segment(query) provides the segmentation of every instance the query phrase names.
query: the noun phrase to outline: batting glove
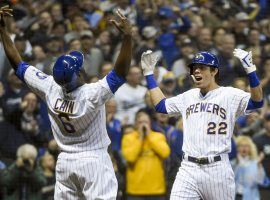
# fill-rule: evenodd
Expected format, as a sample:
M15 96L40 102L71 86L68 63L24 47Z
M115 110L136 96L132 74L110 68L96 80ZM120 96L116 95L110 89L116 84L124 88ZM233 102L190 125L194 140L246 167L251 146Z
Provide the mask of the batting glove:
M159 59L159 57L150 50L148 50L142 54L141 59L141 65L143 72L144 76L150 75L154 73L154 70L155 66Z
M249 74L255 71L256 71L256 67L253 63L252 58L252 52L250 51L248 52L244 50L240 49L234 49L233 53L235 57L237 57L241 62L247 74Z

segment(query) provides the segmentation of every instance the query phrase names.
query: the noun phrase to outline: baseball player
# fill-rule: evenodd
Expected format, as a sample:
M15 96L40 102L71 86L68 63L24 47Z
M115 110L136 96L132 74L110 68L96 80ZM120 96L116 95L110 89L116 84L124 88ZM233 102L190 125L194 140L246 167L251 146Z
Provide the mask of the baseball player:
M216 56L208 52L198 52L188 66L193 77L196 88L190 90L171 98L166 99L162 92L157 86L153 73L157 59L150 50L142 54L141 63L151 97L157 112L172 114L181 114L183 118L184 135L183 146L184 157L178 172L172 189L170 199L172 200L181 199L197 200L201 199L208 200L233 200L235 195L235 190L234 175L229 161L228 154L231 150L231 139L233 132L235 120L240 116L263 106L263 98L262 91L259 80L256 74L256 67L252 62L252 53L239 49L235 49L234 54L241 62L247 74L251 89L249 94L243 91L232 87L225 87L219 86L215 80L220 67L219 62Z
M117 189L117 182L112 164L109 156L107 152L107 148L110 142L106 132L105 115L105 108L104 103L113 96L116 91L125 81L125 77L130 66L131 58L131 49L132 39L131 26L128 20L118 10L117 13L119 20L112 20L112 22L120 31L123 35L123 40L121 50L116 62L113 70L105 77L96 83L88 84L84 82L83 56L80 52L74 51L59 57L53 67L53 76L49 76L23 61L5 29L4 17L11 14L12 10L7 7L0 8L1 20L0 31L3 44L6 54L17 76L26 83L28 87L47 103L49 116L54 137L61 149L56 168L56 174L55 199L92 199L116 199Z

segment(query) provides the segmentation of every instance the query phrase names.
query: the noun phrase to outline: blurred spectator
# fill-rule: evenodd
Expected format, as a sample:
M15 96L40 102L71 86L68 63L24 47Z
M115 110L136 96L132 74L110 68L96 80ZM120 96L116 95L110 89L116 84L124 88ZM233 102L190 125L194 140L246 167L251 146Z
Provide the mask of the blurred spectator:
M115 115L117 107L117 104L115 100L114 99L110 99L105 105L106 105L106 125L108 134L111 140L111 147L113 152L120 153L121 147L122 132L121 131L121 123L119 120L115 119Z
M79 39L75 38L73 39L71 39L68 44L68 50L71 51L81 51L81 41Z
M92 32L90 31L85 31L80 34L82 34L80 39L81 41L81 45L82 49L81 49L84 55L84 62L83 66L87 75L90 76L98 76L101 70L100 71L101 66L104 61L103 55L100 49L95 47L95 39Z
M239 48L246 48L248 44L247 36L249 31L249 21L250 19L246 12L240 12L236 14L235 17L233 29L233 34L235 35L236 47Z
M78 38L79 38L82 32L88 30L89 30L90 26L89 25L82 15L78 14L77 14L73 16L72 15L71 23L72 31L69 31L66 35L65 33L64 40L68 43L71 39Z
M105 62L101 67L101 74L100 72L101 78L102 78L106 76L113 68L113 64L110 62Z
M118 172L124 175L125 162L122 155L121 148L121 144L123 132L121 124L121 122L115 118L115 116L117 105L115 99L111 99L105 104L106 110L106 125L107 131L111 141L111 145L109 149L111 150L111 153L114 159L117 166Z
M17 153L17 160L11 165L6 169L4 171L2 175L3 183L7 190L7 199L14 199L25 200L23 199L32 200L41 200L41 189L46 183L46 179L36 161L37 155L37 151L35 147L28 144L26 144L19 147Z
M263 127L265 128L253 138L254 142L256 145L259 153L263 153L265 156L264 160L262 162L264 168L266 172L268 179L270 179L270 113L266 113L264 116ZM262 200L270 199L270 182L268 186L269 187L262 187L260 188L260 192Z
M264 169L262 165L262 160L264 159L264 155L262 152L258 158L258 156L255 144L252 141L249 137L245 136L239 136L236 141L237 141L237 147L238 153L236 166L234 170L235 171L236 191L236 200L260 200L260 197L258 187L259 184L263 184L266 177Z
M18 147L26 142L25 138L22 135L20 131L20 121L17 121L17 116L22 100L22 96L27 92L23 88L22 82L16 76L13 70L10 70L9 74L7 78L8 83L4 90L5 90L4 95L0 98L1 102L1 106L3 110L4 121L0 122L0 144L1 142L0 148L4 157L9 158L15 158L16 152ZM18 125L19 126L15 126L15 124Z
M167 98L174 96L175 96L177 91L176 90L177 83L176 82L176 78L173 72L169 71L167 73L163 75L161 83L159 85L160 88L166 97Z
M218 52L219 50L220 49L223 42L223 37L224 37L226 33L226 29L222 27L216 27L218 28L214 29L212 34L213 36L213 40L215 47L215 48Z
M270 112L270 63L269 59L270 51L270 3L266 0L255 1L251 0L223 0L215 1L203 0L197 1L155 0L73 0L20 0L0 1L0 6L8 4L12 5L14 18L7 18L7 30L24 60L49 74L56 58L62 54L74 50L83 51L88 82L94 82L109 72L119 52L121 40L119 33L108 20L113 18L113 13L119 8L133 23L133 65L139 65L142 52L149 49L155 52L161 59L154 72L157 82L168 97L177 90L181 93L193 87L193 82L186 67L193 57L197 47L201 50L217 51L220 61L219 79L221 84L226 86L231 85L246 91L250 89L242 78L245 74L242 70L238 61L233 58L232 51L237 46L253 53L253 61L260 76L264 94L269 105L265 104L265 109L262 113ZM20 108L26 92L14 74L9 72L11 68L3 49L2 42L0 42L0 159L7 166L14 161L18 147L27 142L39 147L39 154L43 155L47 151L53 152L55 160L59 152L58 147L53 139L47 145L47 139L52 139L46 104L39 101L37 110L30 115ZM109 127L114 131L120 128L128 130L132 127L124 124L133 123L135 112L142 107L151 115L151 120L155 119L153 107L144 88L141 84L141 77L134 69L127 78L128 82L116 96L120 101L116 104L121 111L117 110L117 115L110 120ZM269 162L267 124L261 113L254 113L250 115L238 118L234 131L236 135L246 135L254 137L260 151L264 151L266 157L262 162L269 177ZM125 191L123 172L122 166L114 160L121 195L117 198L124 198L123 191ZM39 134L35 135L36 131L28 131L31 124L28 117L39 121L39 114L43 118L39 127ZM269 187L265 189L261 188L261 198L269 200L270 191ZM175 118L169 118L169 124L177 130ZM113 137L112 142L113 148L119 149L120 136L115 144ZM172 150L171 155L166 162L171 160L174 150L171 142L167 139ZM166 165L166 174L173 171ZM115 123L116 118L124 121L120 124ZM172 71L176 77L169 75L168 69ZM229 158L234 157L236 153L232 152ZM116 105L110 101L113 110ZM24 126L24 132L20 126ZM30 101L34 100L32 95ZM142 84L146 85L143 79ZM1 87L2 82L5 88ZM132 116L129 120L127 116ZM36 140L41 136L41 140Z
M57 3L55 3L51 6L50 11L51 15L54 22L59 22L64 20L63 14L62 12L62 8L61 4Z
M181 163L183 154L182 150L183 140L183 125L182 118L179 118L175 127L169 124L169 116L165 114L161 113L155 113L155 119L157 119L153 122L152 129L155 131L163 133L166 137L167 143L169 144L171 151L170 155L165 161L165 167L167 187L167 194L170 195L170 192L172 187L177 173Z
M39 115L38 114L38 101L37 96L33 93L31 92L24 94L22 100L19 105L15 106L10 106L9 108L5 108L4 110L5 118L13 124L23 135L23 137L25 141L25 143L32 143L34 140L38 145L42 140L43 136L41 135L40 128L41 124L42 126L42 121Z
M122 146L122 151L124 156L128 163L127 170L126 180L127 186L127 200L140 199L144 200L147 199L154 199L161 200L165 199L166 190L165 175L163 164L163 160L170 155L170 149L163 134L157 132L151 131L151 122L150 118L148 114L144 112L137 112L135 120L136 120L135 125L136 129L134 132L123 135Z
M262 121L260 117L260 113L258 112L253 112L246 116L245 116L243 120L245 120L244 122L240 122L240 123L244 123L244 125L242 124L239 125L243 127L239 129L237 133L239 135L244 135L252 137L253 136L259 133L261 130Z
M176 45L176 37L174 33L174 30L179 31L187 31L190 27L191 25L188 17L187 16L183 16L178 13L182 13L178 10L175 14L171 7L167 6L164 6L159 8L158 13L157 12L160 25L161 33L157 40L158 42L159 47L161 48L164 59L166 61L166 65L168 70L171 70L173 62L178 58L180 54L179 50ZM179 24L178 21L182 21Z
M53 35L57 37L63 37L63 35L67 34L67 24L66 26L65 22L61 21L57 22L55 22L52 27L51 34L52 35Z
M239 77L245 76L244 70L240 67L240 65L239 61L235 59L233 55L233 51L235 47L235 40L234 35L230 34L226 34L223 38L223 42L219 49L218 56L220 64L219 73L219 84L222 85L226 86L231 85L235 78L241 76Z
M60 152L60 148L59 147L54 139L53 139L49 141L48 146L48 152L53 156L55 161L56 161L58 156Z
M266 59L265 60L263 66L263 71L262 76L263 74L263 79L261 80L261 84L263 88L263 91L265 95L269 95L270 93L270 57Z
M98 25L103 16L103 15L102 11L98 10L98 5L99 1L97 0L80 0L78 1L77 1L79 5L79 8L83 11L83 15L84 17L87 21L91 28L93 29L97 28Z
M53 200L54 198L54 188L56 180L55 177L55 166L56 164L54 158L51 154L47 153L40 158L40 165L43 171L43 173L47 181L47 182L46 186L42 187L41 191L42 195L42 200Z
M44 62L46 58L46 54L42 46L39 46L37 45L33 47L32 52L34 59L32 62L32 64L36 66L36 68L40 69L39 70L43 71L45 66L44 67Z
M141 41L140 42L135 53L135 57L136 63L139 63L141 58L142 53L148 50L150 50L154 52L158 50L158 48L156 42L158 31L154 26L147 26L143 28L142 31L143 40Z
M47 55L45 60L44 63L44 67L45 67L43 72L49 75L52 75L52 70L54 63L59 56L63 53L63 39L60 37L55 36L51 35L52 36L49 36L47 40L46 47L47 52L46 55Z
M212 53L216 53L216 51L213 47L213 41L212 36L211 29L206 27L202 27L204 28L199 29L197 40L197 49L200 51L207 51Z
M253 54L256 54L261 55L262 52L260 44L260 34L259 30L255 28L251 28L248 33L247 39L248 41L247 49L251 51L252 51Z
M236 78L233 82L232 86L236 88L240 89L246 92L248 92L249 88L249 86L246 79L244 78Z
M143 110L149 114L152 120L155 118L155 114L156 112L153 104L150 97L150 92L148 91L145 93L144 100L146 106L143 108L139 110Z
M190 63L192 58L194 57L195 53L197 50L194 46L190 39L188 38L186 38L181 44L180 48L181 52L181 58L177 60L173 63L172 70L176 77L187 75L189 74L189 70L187 67L188 64Z
M17 35L16 35L14 39L14 43L20 54L21 58L27 62L29 62L32 58L32 49L31 44L27 41L25 37Z
M1 37L0 40L0 80L4 81L3 82L7 81L7 79L9 72L12 68L8 60L4 51L3 44L2 46ZM10 26L7 26L7 30L11 37L12 36L13 36L12 39L16 38L15 37L14 33L12 31ZM8 19L8 24L12 22L13 21L12 19Z
M144 98L147 88L143 86L140 85L142 78L142 73L140 68L136 66L132 66L130 69L126 78L127 82L119 88L115 94L115 99L117 103L117 109L116 118L120 120L123 124L133 124L136 112L141 108L145 107Z
M45 44L47 39L47 38L51 32L52 27L53 25L53 21L51 15L48 11L44 11L40 13L39 14L37 17L37 21L33 24L31 26L30 31L29 29L27 35L30 39L30 43L35 45L38 44Z
M96 44L97 48L99 48L101 50L105 61L111 61L111 56L113 52L112 46L111 35L109 31L105 30L100 33L98 39L97 37Z

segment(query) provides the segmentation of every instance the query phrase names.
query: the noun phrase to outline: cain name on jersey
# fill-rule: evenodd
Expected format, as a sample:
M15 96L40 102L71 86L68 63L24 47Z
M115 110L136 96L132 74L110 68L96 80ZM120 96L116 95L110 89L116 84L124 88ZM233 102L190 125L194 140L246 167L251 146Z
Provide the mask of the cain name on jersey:
M57 98L55 102L54 109L55 111L62 112L70 114L73 114L74 106L75 102L74 101L59 99L61 98Z

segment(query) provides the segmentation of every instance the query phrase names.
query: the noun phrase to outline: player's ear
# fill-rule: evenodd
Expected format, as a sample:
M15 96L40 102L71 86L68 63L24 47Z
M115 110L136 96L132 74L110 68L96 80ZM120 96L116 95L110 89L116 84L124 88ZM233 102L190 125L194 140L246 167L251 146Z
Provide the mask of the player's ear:
M214 75L212 76L216 76L218 72L218 69L216 68L211 68L214 70L211 70L211 73Z
M85 81L89 80L85 70L83 69L81 69L78 75L79 76L81 80L85 82Z

